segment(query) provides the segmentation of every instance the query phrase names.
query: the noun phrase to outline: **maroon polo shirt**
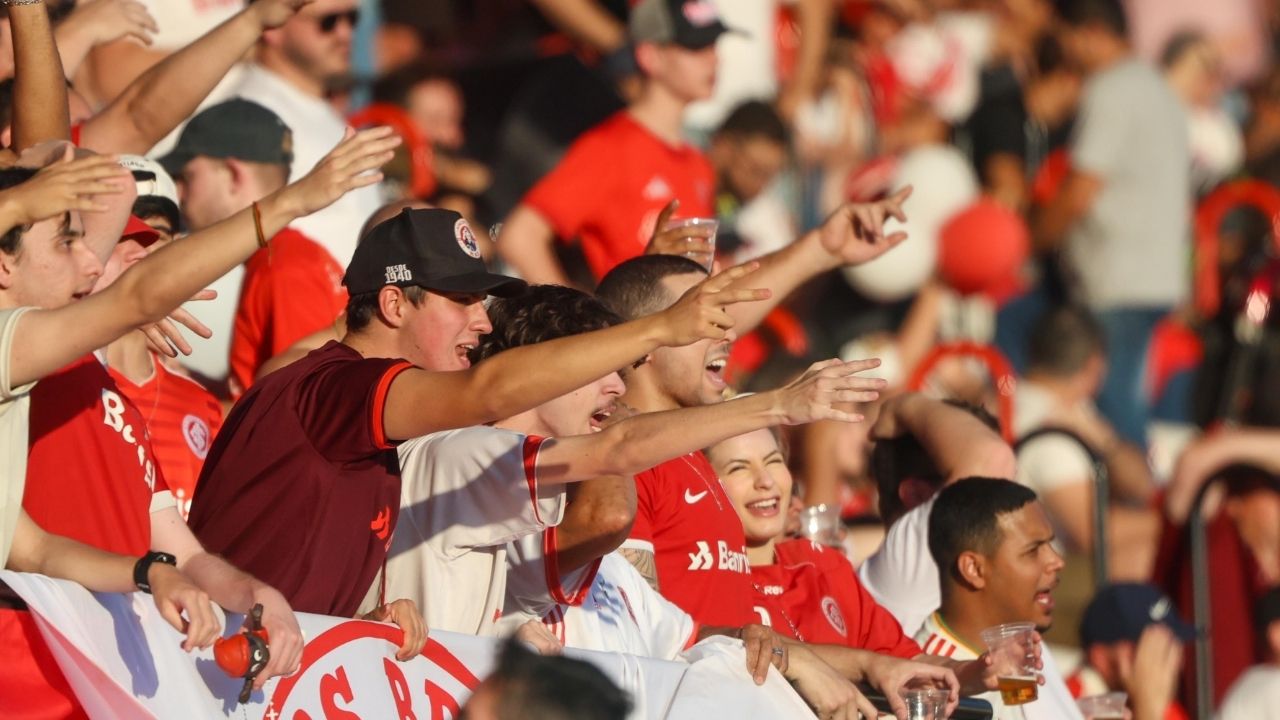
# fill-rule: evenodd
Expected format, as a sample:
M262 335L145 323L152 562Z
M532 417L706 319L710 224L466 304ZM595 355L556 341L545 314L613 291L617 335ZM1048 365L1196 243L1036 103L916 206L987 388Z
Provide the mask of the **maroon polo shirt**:
M188 522L205 547L282 592L296 611L353 617L385 558L398 512L400 489L399 466L394 446L384 437L383 409L390 382L411 364L399 359L366 359L343 343L331 342L302 359L266 377L252 387L233 408L206 459Z

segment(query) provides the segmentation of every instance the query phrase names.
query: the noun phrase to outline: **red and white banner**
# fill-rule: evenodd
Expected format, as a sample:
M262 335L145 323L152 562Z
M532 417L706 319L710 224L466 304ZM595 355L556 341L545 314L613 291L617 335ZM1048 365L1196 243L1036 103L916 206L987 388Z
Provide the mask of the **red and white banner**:
M393 659L402 633L393 625L307 614L297 615L306 641L301 671L287 678L271 680L243 706L236 701L242 683L225 675L213 660L212 651L182 652L181 637L161 618L148 594L94 594L75 584L38 575L4 572L0 577L28 603L45 638L88 713L92 718L220 718L310 720L395 718L421 720L452 720L478 683L492 668L499 643L493 639L432 631L423 655L403 663ZM669 662L625 655L570 650L566 653L590 661L631 694L636 706L632 719L704 720L708 717L814 718L781 675L772 669L764 686L758 688L747 675L741 643L716 637L698 644L686 654L687 663ZM227 615L225 635L238 630L243 616Z

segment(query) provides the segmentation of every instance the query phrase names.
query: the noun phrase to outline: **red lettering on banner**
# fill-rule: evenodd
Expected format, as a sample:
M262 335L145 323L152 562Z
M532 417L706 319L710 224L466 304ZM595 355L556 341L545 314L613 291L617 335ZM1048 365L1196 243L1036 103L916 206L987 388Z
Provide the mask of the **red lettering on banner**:
M396 708L396 717L400 720L417 720L413 710L412 700L409 695L409 685L402 670L389 658L383 658L384 670L388 680Z
M479 684L479 680L462 661L437 641L428 639L420 657L408 663L397 663L390 657L403 641L403 632L395 626L363 621L350 621L335 626L315 637L304 646L302 668L295 674L280 680L270 698L264 720L273 720L272 713L298 720L372 717L405 720L446 720L459 717L461 701ZM368 663L370 651L383 654L381 673L375 660Z
M337 705L335 698L339 697L347 704L353 702L355 698L344 667L339 666L334 673L325 675L320 681L320 688L321 702L325 720L362 720L359 715Z
M424 690L430 704L432 720L446 720L446 718L457 718L461 712L459 704L448 691L429 681L425 681ZM445 715L446 710L450 715Z

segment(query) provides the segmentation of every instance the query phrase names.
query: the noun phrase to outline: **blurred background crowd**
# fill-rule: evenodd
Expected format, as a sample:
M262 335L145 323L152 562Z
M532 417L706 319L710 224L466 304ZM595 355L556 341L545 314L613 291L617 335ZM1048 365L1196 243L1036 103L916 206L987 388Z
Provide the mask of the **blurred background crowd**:
M710 0L728 31L707 53L678 67L635 55L627 0L319 0L306 12L315 22L268 31L255 59L236 66L204 103L236 95L262 101L292 128L296 176L337 138L333 127L390 124L405 141L374 197L295 225L331 253L336 273L350 260L358 230L375 206L404 200L456 210L468 219L489 265L530 280L590 287L618 261L653 250L669 216L716 219L714 261L725 267L785 249L845 202L883 199L910 184L905 220L888 228L908 233L894 252L859 266L824 273L805 283L751 333L737 340L725 371L737 391L774 388L822 357L880 358L889 396L915 390L985 408L1018 452L1018 481L1037 492L1066 559L1050 641L1066 650L1057 662L1085 695L1107 689L1166 688L1170 701L1196 717L1199 666L1216 704L1250 666L1276 659L1280 637L1267 630L1280 583L1280 334L1270 308L1280 282L1280 4L1270 0ZM73 123L114 102L146 71L244 8L244 0L49 0L70 82ZM878 548L901 486L877 484L869 429L877 406L858 407L868 425L825 421L797 428L788 438L797 532L823 533L858 565ZM242 392L267 359L326 326L294 327L237 370L233 326L244 272L231 273L217 284L221 299L188 307L215 332L194 340L187 367L225 405ZM664 153L596 132L628 107L673 156L655 158L637 197L592 186L600 167ZM200 163L171 161L198 132L177 130L148 153L166 159L175 205L167 232L177 234L225 214L199 205ZM1194 639L1180 652L1156 653L1142 631L1160 618L1144 601L1152 585L1201 631L1213 627L1198 656Z

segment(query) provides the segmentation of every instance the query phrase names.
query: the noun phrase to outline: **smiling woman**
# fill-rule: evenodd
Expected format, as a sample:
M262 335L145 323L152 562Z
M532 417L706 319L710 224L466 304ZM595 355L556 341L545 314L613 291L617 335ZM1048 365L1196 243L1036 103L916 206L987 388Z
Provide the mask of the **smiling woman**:
M788 540L783 536L793 483L777 428L765 428L725 440L706 451L744 527L754 590L754 608L762 623L773 627L775 632L807 643L823 643L870 650L903 658L913 658L921 653L919 646L904 635L901 626L862 588L849 561L839 552L805 540Z

